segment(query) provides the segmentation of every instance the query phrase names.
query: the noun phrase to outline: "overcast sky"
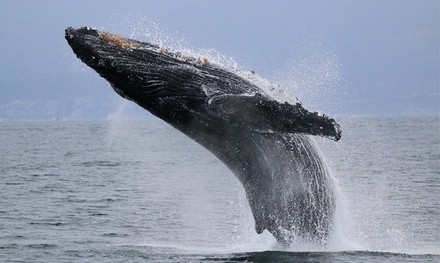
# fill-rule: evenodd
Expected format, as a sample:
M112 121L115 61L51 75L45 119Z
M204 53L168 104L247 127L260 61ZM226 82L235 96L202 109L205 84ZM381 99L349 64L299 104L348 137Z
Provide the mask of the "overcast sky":
M68 46L64 38L64 30L69 26L90 26L143 40L161 42L175 46L179 44L192 49L214 49L227 57L232 57L243 70L254 70L261 76L277 83L281 83L287 91L298 97L308 109L321 111L331 115L439 115L439 74L440 1L434 0L406 1L402 0L358 1L173 1L32 1L0 0L0 119L49 119L55 117L70 119L100 119L119 114L152 117L128 103L123 103L104 80L78 60Z

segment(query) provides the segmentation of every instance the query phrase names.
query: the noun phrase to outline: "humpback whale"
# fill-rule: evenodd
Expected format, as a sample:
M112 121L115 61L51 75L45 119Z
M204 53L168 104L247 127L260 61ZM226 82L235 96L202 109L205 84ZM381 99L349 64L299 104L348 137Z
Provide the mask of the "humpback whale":
M255 221L255 230L259 234L267 230L280 242L288 244L297 239L324 245L332 229L335 206L335 198L331 179L317 147L310 135L322 136L338 141L341 136L341 129L334 119L306 110L299 101L283 101L250 77L254 72L245 75L236 70L212 62L205 58L198 58L165 48L157 45L126 38L86 27L76 29L69 27L65 32L65 38L77 57L108 81L119 95L134 102L194 140L212 153L225 164L237 177L243 186Z

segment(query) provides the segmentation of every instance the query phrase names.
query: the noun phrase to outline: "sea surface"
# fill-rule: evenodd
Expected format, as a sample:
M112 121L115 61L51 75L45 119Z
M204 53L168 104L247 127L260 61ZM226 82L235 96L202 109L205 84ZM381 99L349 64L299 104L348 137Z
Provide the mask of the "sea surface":
M255 232L253 219L242 187L233 174L209 152L160 120L132 121L60 122L0 122L0 262L440 262L440 117L405 117L385 118L363 117L338 118L343 130L343 138L338 142L316 138L337 186L338 208L334 232L326 247L297 243L289 247L282 246L266 231L260 235Z

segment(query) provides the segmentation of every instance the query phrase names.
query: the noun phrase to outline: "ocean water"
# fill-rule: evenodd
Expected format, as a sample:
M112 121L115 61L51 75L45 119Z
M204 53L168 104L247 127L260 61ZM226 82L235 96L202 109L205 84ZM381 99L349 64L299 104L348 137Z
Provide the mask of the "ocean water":
M233 174L209 152L160 120L137 121L67 122L0 122L0 262L305 262L440 262L440 119L436 117L401 117L397 118L347 117L340 120L344 135L339 142L316 138L337 185L338 207L334 233L327 247L296 243L289 247L282 247L267 231L260 235L255 233L253 219L242 187Z

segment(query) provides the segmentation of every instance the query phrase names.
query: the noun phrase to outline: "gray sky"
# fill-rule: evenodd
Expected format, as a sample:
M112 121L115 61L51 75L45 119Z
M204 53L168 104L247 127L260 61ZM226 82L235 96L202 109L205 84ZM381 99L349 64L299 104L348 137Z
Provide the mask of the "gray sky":
M64 39L64 29L68 27L90 26L147 41L160 41L173 45L181 43L190 48L213 48L225 56L234 58L242 69L255 71L261 76L284 86L286 90L299 97L307 109L322 111L331 115L439 115L439 74L440 1L407 1L403 0L359 1L159 1L31 1L0 0L0 119L49 119L55 117L70 119L84 119L105 118L111 115L123 114L137 116L149 116L129 103L123 103L111 89L108 84L76 59Z

